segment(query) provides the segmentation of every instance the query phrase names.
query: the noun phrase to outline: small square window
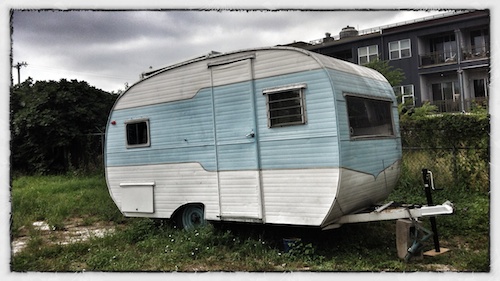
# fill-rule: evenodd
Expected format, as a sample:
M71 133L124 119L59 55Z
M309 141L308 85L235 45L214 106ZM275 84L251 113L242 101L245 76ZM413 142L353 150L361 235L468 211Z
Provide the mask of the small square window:
M269 128L286 126L305 124L306 122L305 106L304 101L304 92L305 84L300 84L296 85L293 85L269 89L265 89L263 92L266 96L267 106L268 126Z
M149 133L149 120L145 119L139 120L131 120L126 122L126 133L127 147L130 148L141 147L145 147L150 146Z

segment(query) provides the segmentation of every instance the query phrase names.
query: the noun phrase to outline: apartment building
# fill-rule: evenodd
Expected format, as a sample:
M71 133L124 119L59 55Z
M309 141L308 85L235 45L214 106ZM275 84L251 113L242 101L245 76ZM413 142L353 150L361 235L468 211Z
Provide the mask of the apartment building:
M450 12L402 23L360 31L350 26L344 27L336 37L327 32L324 38L307 43L303 42L298 42L287 45L302 48L362 65L375 60L387 60L392 67L401 69L406 77L400 85L393 87L400 101L408 105L419 106L426 102L436 105L441 112L461 112L470 110L473 103L487 105L489 92L490 48L490 14L488 10L473 10Z

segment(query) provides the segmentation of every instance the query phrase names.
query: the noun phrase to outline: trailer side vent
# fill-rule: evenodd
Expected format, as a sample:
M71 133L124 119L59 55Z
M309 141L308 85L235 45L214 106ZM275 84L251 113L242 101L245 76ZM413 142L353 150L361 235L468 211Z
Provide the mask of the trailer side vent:
M293 84L293 85L264 89L263 94L266 95L268 126L269 128L295 125L306 124L306 112L304 98L304 91L306 87L306 84Z

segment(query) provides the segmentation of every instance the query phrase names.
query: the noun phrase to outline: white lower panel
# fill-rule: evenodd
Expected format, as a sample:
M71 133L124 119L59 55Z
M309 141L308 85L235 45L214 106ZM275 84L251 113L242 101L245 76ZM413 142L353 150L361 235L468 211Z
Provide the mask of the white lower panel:
M214 220L218 218L219 212L219 205L217 185L217 174L214 172L209 172L203 169L201 165L197 163L182 163L178 164L168 164L136 166L106 167L106 176L110 193L114 201L122 212L127 216L141 216L148 217L169 218L176 209L185 204L190 203L204 203L206 212L206 218L210 220ZM134 198L128 196L123 192L129 187L120 187L120 184L127 183L136 183L140 182L154 182L154 213L132 213L129 206L133 206Z
M297 169L275 170L267 170L262 172L262 177L265 209L265 222L277 224L308 225L319 226L326 216L334 201L337 191L339 176L339 170L335 168L329 169Z
M221 217L236 218L262 218L260 192L260 186L259 171L225 171L219 173L220 203Z
M339 169L335 168L323 169L296 169L268 170L262 171L260 181L258 171L230 171L217 173L204 170L198 163L183 163L142 166L106 167L106 176L111 196L121 211L128 216L135 216L169 218L176 209L187 203L201 203L205 205L205 217L209 220L221 220L221 215L223 220L248 221L254 219L273 224L307 225L318 226L324 221L335 200L338 191ZM154 182L153 213L140 213L134 212L134 196L125 195L124 190L128 187L120 187L121 183L133 183L135 182Z
M397 182L400 172L400 162L398 161L391 165L375 177L373 175L359 172L347 169L341 169L341 173L340 186L335 203L327 218L322 225L325 226L335 222L342 216L350 214L368 207L386 199L395 186Z

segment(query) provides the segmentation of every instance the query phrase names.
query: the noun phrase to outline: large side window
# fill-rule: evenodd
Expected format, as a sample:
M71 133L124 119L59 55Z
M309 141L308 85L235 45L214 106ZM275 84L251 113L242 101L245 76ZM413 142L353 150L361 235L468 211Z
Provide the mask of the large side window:
M346 94L344 99L346 99L350 133L351 138L376 137L389 137L395 135L393 126L392 113L392 101L370 98Z
M149 127L149 119L137 119L135 120L130 120L125 122L126 128L126 132L127 148L145 147L150 146Z
M306 84L295 84L286 86L266 89L264 89L263 94L266 95L268 126L269 128L304 124L306 123L306 114L304 98L304 91L306 87Z

